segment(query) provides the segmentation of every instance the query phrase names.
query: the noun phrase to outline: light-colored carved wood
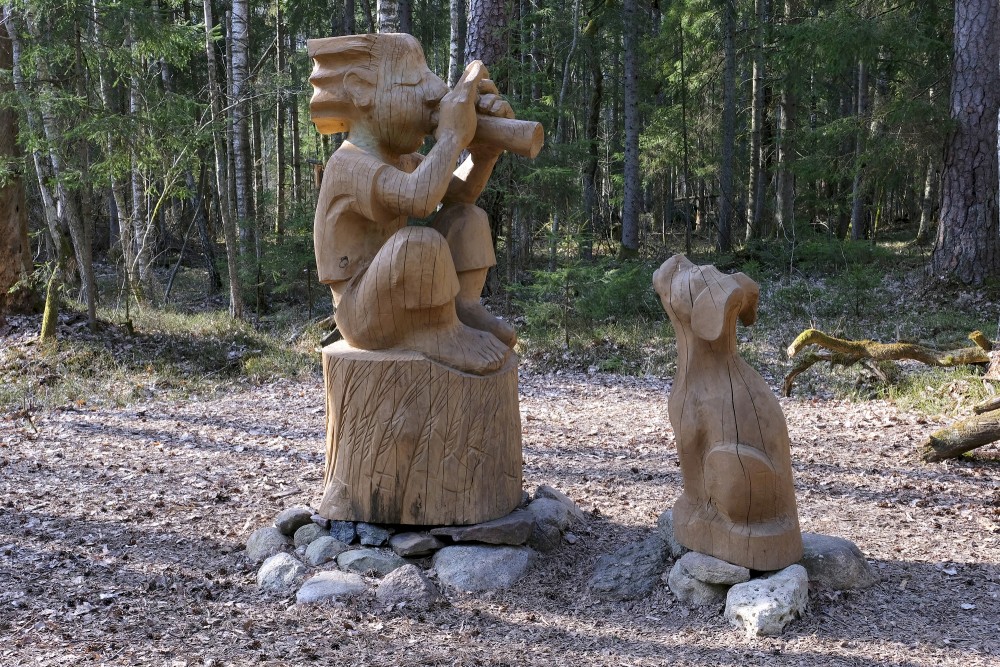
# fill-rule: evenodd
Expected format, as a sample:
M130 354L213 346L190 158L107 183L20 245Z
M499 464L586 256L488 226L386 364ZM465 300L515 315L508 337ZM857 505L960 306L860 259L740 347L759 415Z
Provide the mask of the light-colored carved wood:
M326 488L319 512L328 518L411 524L469 524L497 518L513 510L521 498L521 458L514 328L487 312L480 299L488 269L496 263L487 215L475 204L503 150L534 156L541 149L542 131L538 124L517 122L480 61L472 62L452 91L427 66L420 44L409 34L377 34L310 40L307 47L313 59L311 116L320 132L349 132L323 171L314 224L318 279L331 287L336 308L335 320L344 342L323 351L328 411ZM436 141L425 156L417 152L430 134ZM428 226L409 225L409 220L434 216ZM464 151L468 157L455 168Z
M736 318L748 325L755 321L759 287L744 274L725 275L712 266L696 266L680 254L673 256L654 273L653 284L677 334L678 368L668 403L669 417L675 433L683 479L683 493L672 508L676 539L690 549L756 570L776 570L797 562L803 554L793 486L787 426L780 405L763 378L739 356L736 347Z
M522 477L521 435L518 402L516 357L511 356L501 370L486 377L456 371L409 351L362 351L340 341L323 349L324 376L327 394L327 448L325 489L318 513L330 519L413 525L467 525L501 517L514 510L521 501Z

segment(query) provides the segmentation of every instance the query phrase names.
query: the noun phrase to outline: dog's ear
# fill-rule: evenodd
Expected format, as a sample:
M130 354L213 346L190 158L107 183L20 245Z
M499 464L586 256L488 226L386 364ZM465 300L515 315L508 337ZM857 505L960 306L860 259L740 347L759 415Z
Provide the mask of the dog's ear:
M732 276L740 285L744 293L743 302L739 312L739 319L742 324L749 327L755 323L757 316L759 297L759 285L749 277L742 273L737 273Z
M706 288L697 295L694 302L691 319L692 330L699 338L711 342L718 340L722 335L731 314L736 310L742 322L748 325L755 321L760 288L750 279L741 273L730 276L722 276L722 280L708 278Z

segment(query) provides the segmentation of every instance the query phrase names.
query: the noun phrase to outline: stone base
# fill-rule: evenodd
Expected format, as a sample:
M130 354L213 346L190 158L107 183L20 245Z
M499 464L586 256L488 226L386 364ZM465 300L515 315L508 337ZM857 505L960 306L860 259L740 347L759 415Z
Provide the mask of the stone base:
M413 351L361 351L340 340L322 350L327 403L327 440L325 490L318 512L327 519L401 525L469 525L505 516L520 504L522 491L521 431L517 384L517 358L513 355L502 369L488 376L471 375L436 363Z

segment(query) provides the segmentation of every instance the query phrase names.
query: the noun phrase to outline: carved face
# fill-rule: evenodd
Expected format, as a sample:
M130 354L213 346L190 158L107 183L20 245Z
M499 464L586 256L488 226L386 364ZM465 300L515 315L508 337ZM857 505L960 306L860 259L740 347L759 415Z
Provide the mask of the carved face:
M375 88L373 110L374 130L382 143L394 153L401 154L414 152L421 146L426 136L433 131L432 114L436 109L441 99L448 91L446 84L428 68L422 51L419 46L402 43L396 53L384 59Z

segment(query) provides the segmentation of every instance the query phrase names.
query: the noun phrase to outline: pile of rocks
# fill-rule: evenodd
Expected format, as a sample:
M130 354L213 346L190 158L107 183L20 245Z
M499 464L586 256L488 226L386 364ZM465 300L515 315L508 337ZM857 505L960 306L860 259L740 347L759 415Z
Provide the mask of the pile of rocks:
M293 507L280 512L272 526L259 528L247 539L246 559L260 565L257 575L258 586L268 592L286 595L295 590L297 603L337 600L368 594L374 585L376 599L385 604L424 608L441 598L438 584L469 592L509 587L524 575L540 552L549 552L564 543L574 544L578 539L569 529L585 520L585 515L573 501L556 489L543 485L516 510L505 517L476 525L423 528L384 526L359 522L327 520L306 507Z
M861 552L853 543L845 539L803 532L804 557L799 562L777 572L755 572L708 555L690 551L678 543L674 537L671 512L667 511L659 519L656 532L644 541L624 548L600 559L589 585L592 594L611 599L633 599L647 594L662 578L679 601L690 606L725 606L725 616L734 626L744 629L749 636L781 634L786 625L806 612L809 587L843 590L866 588L878 581ZM676 561L667 569L670 559Z

